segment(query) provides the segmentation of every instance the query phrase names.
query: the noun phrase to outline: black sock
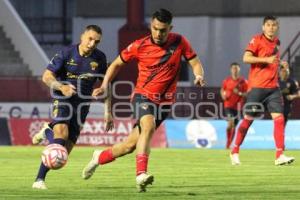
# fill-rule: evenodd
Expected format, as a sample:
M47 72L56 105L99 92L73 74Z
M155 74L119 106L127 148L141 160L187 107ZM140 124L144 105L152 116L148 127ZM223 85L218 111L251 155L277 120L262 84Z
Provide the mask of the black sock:
M49 144L52 144L54 141L53 134L53 130L49 128L45 130L45 134L47 139L49 142Z
M38 174L36 178L36 182L38 180L45 180L46 174L48 173L49 169L50 168L48 168L41 162L40 168L39 169Z
M61 146L65 146L66 141L64 139L60 138L55 138L53 141L53 143L63 145Z
M50 169L46 167L43 163L41 163L38 173L37 178L36 176L36 181L39 180L45 180L45 178L47 174ZM59 144L63 146L65 146L65 142L66 143L64 139L60 138L57 138L53 140L53 143Z

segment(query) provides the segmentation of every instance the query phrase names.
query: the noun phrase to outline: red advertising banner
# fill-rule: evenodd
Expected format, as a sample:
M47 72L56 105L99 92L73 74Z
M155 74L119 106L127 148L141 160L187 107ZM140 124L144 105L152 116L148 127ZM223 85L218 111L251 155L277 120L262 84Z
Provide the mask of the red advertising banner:
M104 120L100 119L95 119L89 118L85 123L78 139L77 144L81 145L104 146L110 146L117 143L124 141L130 133L134 124L134 120L114 120L114 130L105 133ZM39 131L42 126L44 122L48 121L48 119L21 119L13 118L9 120L10 131L11 137L12 145L31 145L31 139L33 135ZM167 147L167 141L166 137L165 128L162 124L155 133L153 137L151 147Z

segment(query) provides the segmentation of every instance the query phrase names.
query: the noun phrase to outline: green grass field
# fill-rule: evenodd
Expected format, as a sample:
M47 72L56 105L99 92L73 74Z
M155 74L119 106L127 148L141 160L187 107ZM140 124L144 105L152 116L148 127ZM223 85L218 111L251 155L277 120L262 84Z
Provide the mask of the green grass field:
M195 149L191 150L171 149L153 149L149 164L149 170L155 177L154 184L148 188L147 193L137 193L135 187L135 158L134 154L121 158L110 164L99 167L93 177L89 180L81 180L81 170L91 157L94 148L86 147L76 147L72 153L66 167L61 170L49 172L46 183L49 189L45 191L38 191L30 188L36 175L40 159L41 147L0 147L0 199L70 199L128 199L132 200L137 199L160 199L164 200L169 199L175 200L194 199L300 199L300 162L296 162L290 166L274 167L273 151L241 150L241 156L242 166L231 166L228 156L229 151L221 150L211 150ZM300 159L300 151L290 151L286 153Z

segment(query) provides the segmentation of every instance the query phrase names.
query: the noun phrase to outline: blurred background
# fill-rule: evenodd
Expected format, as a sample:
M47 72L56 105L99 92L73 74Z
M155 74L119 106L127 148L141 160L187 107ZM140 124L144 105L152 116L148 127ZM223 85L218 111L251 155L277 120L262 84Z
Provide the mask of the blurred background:
M41 81L41 75L55 52L65 46L79 42L79 38L86 25L91 24L99 25L103 30L103 39L98 48L105 52L109 62L113 60L121 50L134 40L149 33L148 27L152 12L160 8L169 9L174 14L173 25L173 32L177 32L185 36L191 43L204 65L207 87L199 89L193 86L193 74L183 59L178 92L184 96L178 95L177 101L182 103L177 105L175 111L181 120L170 119L166 121L159 139L157 146L163 147L175 145L174 147L194 147L195 140L200 137L210 138L208 142L197 143L198 147L209 147L224 148L226 123L221 117L223 111L219 92L222 81L230 74L230 63L237 62L241 64L241 72L243 76L247 77L249 66L242 63L242 55L247 44L253 35L261 32L262 20L265 15L274 15L278 17L280 24L281 56L290 63L292 77L300 80L300 0L200 0L101 0L0 0L0 131L0 144L4 145L15 144L26 145L30 144L30 137L40 126L42 120L49 120L50 109L48 104L51 100L49 90ZM82 144L105 145L110 145L122 139L122 134L127 136L131 128L121 121L116 122L121 126L120 131L117 126L114 137L110 143L101 129L94 133L96 121L89 121L91 128L83 130ZM253 135L263 133L263 138L258 138L249 142L249 148L260 148L260 143L263 148L273 148L272 134L265 130L271 129L272 125L267 114L264 120L258 122L257 128L263 128L263 130L252 128ZM118 75L117 80L127 80L135 82L137 72L135 63L131 63ZM296 121L291 121L287 130L291 133L298 128L300 113L300 101L295 99L291 118ZM97 108L95 112L90 114L90 120L101 118L102 108ZM296 133L290 137L292 148L298 148L297 143L299 139ZM187 132L195 129L203 131L195 134L196 139L188 139ZM131 93L125 86L119 86L117 93L122 94ZM203 122L189 125L194 120ZM198 108L192 111L189 105ZM178 138L174 138L174 131L178 134ZM212 132L206 130L211 130L210 125L214 128ZM185 98L191 94L193 98ZM208 117L209 125L205 122ZM122 101L129 102L128 98ZM217 108L211 104L218 105Z

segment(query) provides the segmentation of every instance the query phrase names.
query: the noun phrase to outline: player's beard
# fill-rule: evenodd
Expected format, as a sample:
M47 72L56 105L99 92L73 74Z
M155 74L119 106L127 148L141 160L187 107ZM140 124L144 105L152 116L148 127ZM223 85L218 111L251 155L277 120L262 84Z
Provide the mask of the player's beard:
M92 48L86 47L84 52L85 56L89 56L93 51L95 48Z

